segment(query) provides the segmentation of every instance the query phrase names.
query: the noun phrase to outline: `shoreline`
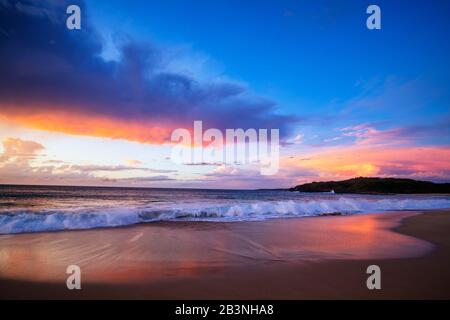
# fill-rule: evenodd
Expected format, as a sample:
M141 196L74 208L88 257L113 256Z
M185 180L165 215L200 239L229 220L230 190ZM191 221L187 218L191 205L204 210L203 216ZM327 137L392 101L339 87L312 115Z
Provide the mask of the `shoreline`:
M210 225L245 224L264 223L274 221L285 221L303 219L312 219L328 217L348 217L370 215L379 215L397 213L421 213L445 211L450 211L450 208L446 209L424 209L426 210L408 209L379 211L351 213L343 213L339 211L326 213L322 213L314 215L296 216L270 217L264 219L246 220L205 220L201 218L197 220L191 219L187 220L179 219L157 220L153 221L145 221L120 225L99 226L76 229L60 229L36 231L30 231L7 233L0 233L0 238L3 236L30 235L53 234L73 232L117 230L150 226L169 226L173 227L194 225Z
M317 299L393 299L401 298L424 299L434 298L441 299L450 298L450 210L434 210L424 213L409 211L363 215L315 217L311 219L289 219L236 223L231 227L215 223L164 223L91 230L0 236L0 264L1 299L59 298L66 299ZM80 291L70 291L65 288L65 274L60 271L57 280L39 279L32 281L23 276L14 278L5 275L5 252L16 255L15 269L20 269L21 262L32 261L37 275L53 274L41 260L42 252L50 253L46 258L58 259L58 254L68 254L86 263L87 272ZM378 264L382 271L382 290L369 291L366 287L366 267L371 264ZM4 238L21 237L27 246L21 251L19 246L7 249ZM109 246L90 247L93 232ZM108 263L118 263L116 268L124 271L110 270ZM160 246L148 242L156 237L160 240ZM80 246L60 245L72 241ZM192 243L178 243L191 238ZM330 238L330 230L337 236ZM301 244L292 244L293 239ZM151 257L146 255L146 251L151 252ZM368 230L357 230L363 227Z

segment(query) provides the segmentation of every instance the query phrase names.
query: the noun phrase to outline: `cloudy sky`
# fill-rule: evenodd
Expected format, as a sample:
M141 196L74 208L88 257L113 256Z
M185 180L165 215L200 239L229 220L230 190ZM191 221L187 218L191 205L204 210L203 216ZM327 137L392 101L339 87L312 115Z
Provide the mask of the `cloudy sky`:
M389 176L450 182L450 44L448 40L450 1L376 1L382 11L382 30L366 29L367 1L212 1L200 0L130 1L0 0L0 183L35 184L214 188L254 188L287 187L315 180L343 179L358 176ZM258 165L202 164L176 164L170 158L173 145L170 141L172 131L177 128L191 129L195 120L202 120L204 128L280 129L280 172L271 176L261 176ZM71 3L81 7L81 30L66 29L66 8Z

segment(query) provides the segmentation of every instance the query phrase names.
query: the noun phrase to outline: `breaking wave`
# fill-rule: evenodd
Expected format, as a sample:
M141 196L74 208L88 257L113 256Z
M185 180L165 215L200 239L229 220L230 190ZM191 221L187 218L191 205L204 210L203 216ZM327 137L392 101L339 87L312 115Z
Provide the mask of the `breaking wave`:
M278 218L317 216L329 213L354 214L398 210L421 210L450 208L450 199L446 198L380 198L372 199L340 196L333 199L266 201L253 200L248 202L201 203L174 203L166 207L157 208L153 207L115 207L71 209L46 211L18 210L9 210L0 212L0 234L13 234L18 233L84 229L125 226L134 224L161 221L205 221L220 222L264 220Z

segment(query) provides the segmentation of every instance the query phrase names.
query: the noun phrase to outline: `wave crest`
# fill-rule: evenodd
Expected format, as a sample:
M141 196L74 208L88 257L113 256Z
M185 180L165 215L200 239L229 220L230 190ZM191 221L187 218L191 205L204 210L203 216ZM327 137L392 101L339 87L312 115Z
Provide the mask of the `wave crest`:
M271 201L254 201L243 203L204 203L174 204L166 208L132 208L128 207L55 211L7 211L0 214L0 234L11 234L18 233L84 229L125 226L140 223L160 221L210 221L217 222L262 220L276 218L315 216L328 213L337 212L344 214L351 214L397 210L420 210L444 208L450 208L450 199L439 198L429 199L400 199L396 198L358 199L344 196L334 199Z

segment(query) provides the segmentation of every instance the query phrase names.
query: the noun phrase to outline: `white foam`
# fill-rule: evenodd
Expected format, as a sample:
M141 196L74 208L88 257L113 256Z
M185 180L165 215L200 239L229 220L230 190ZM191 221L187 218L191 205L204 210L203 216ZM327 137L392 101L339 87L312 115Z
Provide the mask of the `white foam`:
M333 198L304 199L277 201L237 201L185 203L177 203L168 205L164 207L135 208L131 207L105 208L51 211L8 211L0 214L0 234L82 229L123 226L146 222L163 221L213 221L217 222L262 220L276 218L314 216L326 213L339 212L346 214L353 214L397 210L418 210L450 208L450 198L402 198L390 197L364 198L340 196Z

